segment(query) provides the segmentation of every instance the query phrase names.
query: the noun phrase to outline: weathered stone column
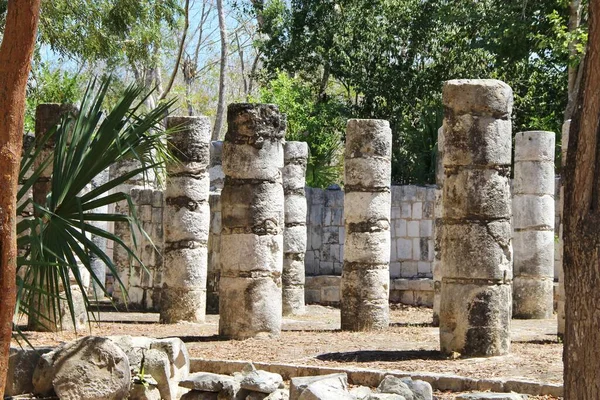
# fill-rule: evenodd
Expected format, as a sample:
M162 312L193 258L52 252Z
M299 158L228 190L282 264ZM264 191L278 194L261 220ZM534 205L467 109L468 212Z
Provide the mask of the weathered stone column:
M513 314L514 318L535 319L552 318L553 312L554 238L555 211L554 188L555 178L554 167L555 133L546 131L519 132L515 137L515 145L513 195L513 237L514 259L513 302Z
M305 281L305 258L307 238L307 228L306 224L307 212L307 205L305 193L305 183L308 154L308 147L306 142L287 142L284 147L283 187L285 198L285 208L284 252L282 281L283 287L283 315L297 315L305 313L304 285Z
M106 284L106 264L100 258L93 254L90 254L90 264L92 272L98 281L92 278L90 294L95 298L101 299L105 297L104 291L102 289ZM107 169L92 179L91 186L92 190L108 182L109 178L109 169ZM106 254L107 248L107 239L98 235L92 234L91 237L92 242L102 251ZM92 224L98 228L106 231L110 228L108 222L104 221L97 221ZM109 211L107 206L103 206L93 210L93 212L106 214Z
M559 211L560 220L559 235L559 247L561 254L560 258L561 262L558 269L559 273L558 299L557 304L557 333L559 337L563 337L565 333L565 300L564 277L564 270L563 266L564 258L564 243L563 239L564 217L564 189L566 184L565 173L564 174L567 159L569 136L571 120L567 120L562 127L561 150L561 173L560 188Z
M210 221L209 192L210 184L209 171L211 126L208 117L168 117L167 128L178 128L168 139L178 161L167 165L167 183L165 194L164 227L165 243L160 312L160 322L165 323L175 323L181 321L204 322L206 313L207 250Z
M445 179L443 189L443 214L441 256L443 268L440 315L440 346L443 353L457 352L469 356L490 356L506 354L510 346L510 326L512 303L511 289L512 279L512 249L511 202L509 182L511 159L511 117L513 98L512 89L503 82L495 80L450 80L443 85L443 103L445 108L444 129L444 157Z
M74 275L70 271L70 288L73 301L73 309L75 316L75 325L68 309L68 305L64 301L60 301L56 310L52 307L48 308L48 299L43 295L39 298L31 298L30 311L31 315L37 314L37 318L30 318L28 322L28 330L45 331L78 330L83 328L87 321L87 313L84 305L83 294L78 285L75 285ZM60 122L64 115L77 113L77 108L70 104L47 103L37 105L36 110L35 138L38 143L54 126ZM53 166L52 159L48 164L32 187L33 202L45 206L47 197L51 190L52 183L51 178ZM52 156L58 138L57 133L46 141L42 150L34 162L34 168L38 169L42 161ZM85 269L80 269L80 274L84 285L89 285L89 272ZM64 286L59 284L60 290L64 290ZM59 295L64 296L64 291Z
M388 122L383 120L364 120L350 119L347 124L345 154L345 182L344 213L345 229L344 260L341 283L341 330L363 331L388 328L389 322L389 284L391 197L391 146L392 134Z
M433 326L439 326L439 317L441 297L442 269L441 258L442 228L442 191L445 173L443 163L443 157L444 135L443 127L438 128L437 145L436 181L434 211L434 259L432 267L432 271L434 287L433 312L433 318L432 322Z
M228 127L223 147L223 168L225 180L221 196L222 220L221 247L221 267L219 287L219 333L227 338L241 339L262 335L279 335L281 330L282 310L282 284L281 280L283 256L284 203L281 171L284 163L283 139L285 132L285 121L276 106L267 104L230 104L228 108Z

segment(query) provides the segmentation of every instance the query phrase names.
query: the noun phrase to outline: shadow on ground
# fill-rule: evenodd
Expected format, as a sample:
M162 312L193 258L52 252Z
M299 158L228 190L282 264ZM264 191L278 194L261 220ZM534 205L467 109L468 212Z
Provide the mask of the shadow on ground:
M373 350L375 351L363 350L365 351L345 352L327 353L316 356L317 359L323 361L346 362L373 362L377 361L386 362L390 362L412 360L445 360L448 358L439 351L435 350L412 350L386 351Z

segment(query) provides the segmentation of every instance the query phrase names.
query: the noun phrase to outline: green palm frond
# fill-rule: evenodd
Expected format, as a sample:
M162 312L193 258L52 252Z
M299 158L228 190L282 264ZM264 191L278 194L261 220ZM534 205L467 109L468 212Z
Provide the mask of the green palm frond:
M26 250L18 260L19 271L17 312L24 314L41 326L57 326L61 304L67 304L71 318L75 325L70 284L71 275L84 295L84 301L88 311L90 304L83 283L81 268L88 269L92 278L107 295L104 285L91 271L91 255L105 262L108 271L117 278L117 283L126 291L118 276L117 269L110 258L91 239L92 235L100 236L122 247L132 259L143 266L135 250L135 230L147 236L136 216L135 209L128 193L114 192L123 183L137 175L161 169L165 161L172 159L164 137L169 133L162 128L162 122L173 102L165 102L146 112L142 112L142 87L130 86L111 110L103 113L103 104L111 81L109 77L102 81L93 80L88 86L77 115L64 115L58 125L37 142L33 149L24 154L21 169L22 188L18 194L22 202L18 212L33 204L36 216L19 222L17 229L21 236L18 241L19 248ZM116 163L125 160L139 160L139 167L86 192L92 179ZM51 190L44 204L37 204L30 199L23 199L48 164L52 162ZM100 228L93 223L101 221L129 223L134 241L133 249L111 232ZM130 214L98 213L95 209L124 201L129 204ZM53 135L56 144L53 153L44 160L35 161L43 155L42 148Z

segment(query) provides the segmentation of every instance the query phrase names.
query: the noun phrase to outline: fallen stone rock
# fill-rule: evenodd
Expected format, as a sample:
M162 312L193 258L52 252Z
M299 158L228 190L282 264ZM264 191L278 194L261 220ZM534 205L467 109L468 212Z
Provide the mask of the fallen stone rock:
M288 391L284 389L278 389L266 397L265 396L264 400L289 400L289 391Z
M243 377L239 375L230 381L223 381L223 390L220 391L217 398L219 400L245 400L250 392L247 390L240 387L240 382Z
M197 391L213 392L217 393L224 389L224 382L231 382L235 379L230 376L211 373L203 372L189 374L187 378L179 382L179 386Z
M36 368L32 382L36 394L48 395L54 391L61 400L120 400L128 397L131 381L130 368L127 356L120 348L107 338L88 336L73 342L69 342L46 354L41 357Z
M358 386L353 388L348 392L352 395L358 400L363 400L368 398L372 393L372 389L366 386Z
M464 394L457 396L455 400L524 400L528 398L528 396L515 393L503 393L481 392L473 392L475 393Z
M331 385L326 381L318 381L307 386L302 392L298 399L299 400L355 400L354 396L345 390Z
M378 393L396 394L402 396L407 400L415 400L413 393L409 386L400 378L389 375L384 377L382 381L379 385L377 389Z
M143 367L145 373L151 375L156 380L158 389L163 400L174 400L177 398L178 382L171 382L171 371L170 362L166 353L162 351L153 349L149 349L144 352Z
M167 338L165 339L159 339L153 340L150 347L151 349L160 350L166 353L171 364L171 379L178 382L186 378L189 374L189 369L190 361L188 352L184 342L178 338Z
M431 385L427 382L420 380L414 380L409 377L407 378L401 378L401 381L407 385L410 389L412 391L414 400L433 400L433 390Z
M32 381L35 369L41 356L51 351L51 348L23 349L11 347L9 355L9 362L6 381L5 391L4 396L14 396L22 394L32 393L34 389Z
M280 386L283 382L281 375L261 370L252 370L252 371L245 373L240 385L241 388L251 391L269 394L280 388Z
M124 351L128 358L133 374L139 373L141 368L142 359L145 351L150 349L150 345L155 339L147 337L133 337L129 335L124 335L120 336L107 336L112 341Z
M348 387L347 378L347 373L337 373L333 374L305 377L293 377L290 382L289 400L298 400L303 391L311 384L322 381L331 387L346 391Z

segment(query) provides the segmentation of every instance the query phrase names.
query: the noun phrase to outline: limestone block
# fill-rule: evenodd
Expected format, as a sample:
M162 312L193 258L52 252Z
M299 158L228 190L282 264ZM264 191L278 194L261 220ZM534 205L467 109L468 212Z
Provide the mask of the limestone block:
M443 104L457 114L463 114L472 113L477 114L492 115L500 117L505 116L510 116L513 104L513 93L511 88L503 82L497 80L487 79L460 79L445 82L443 89Z
M226 229L249 229L258 234L265 232L272 233L276 233L283 229L284 221L284 195L282 187L280 183L263 182L259 183L242 183L235 185L225 185L221 193L222 215L222 226Z
M167 354L159 350L153 349L149 349L144 352L144 372L152 376L157 382L157 387L160 393L161 398L165 400L172 400L176 399L177 391L177 383L173 384L171 382L170 363Z
M425 381L421 380L414 380L409 377L407 378L401 378L402 382L408 386L412 392L415 400L433 400L433 390L431 384Z
M403 396L397 394L383 393L374 393L365 398L368 400L405 400L407 399Z
M244 374L243 378L240 383L240 387L247 390L269 394L275 391L283 385L283 380L281 375L261 370L256 370L256 369Z
M248 273L254 271L261 271L277 273L281 273L282 269L283 245L283 236L279 235L229 234L221 234L221 252L224 255L221 260L221 274L227 274L233 271Z
M364 400L368 398L372 393L371 388L370 388L366 386L358 386L353 388L348 392L352 395L358 400Z
M210 175L206 172L202 173L194 172L191 180L189 176L180 176L176 175L167 177L168 181L164 194L166 198L177 199L181 197L197 200L204 200L209 198L210 192Z
M513 198L513 224L515 230L524 229L534 227L538 228L543 227L549 229L553 229L554 225L554 218L555 202L552 195L545 195L541 196L533 195L518 195Z
M261 335L268 335L279 336L281 327L282 304L274 299L282 299L281 278L277 275L260 277L237 277L221 275L220 284L219 309L237 310L233 313L220 314L219 334L228 337L234 337L240 339Z
M284 253L300 253L302 254L306 252L306 247L307 237L306 226L292 226L286 227L284 231L283 238L284 247L283 249Z
M282 305L283 315L301 315L306 312L305 305L305 291L303 286L295 286L297 287L289 286L284 286L282 290L282 295L283 303Z
M107 338L88 336L73 342L69 342L46 354L42 355L34 372L33 379L34 393L42 395L50 395L53 390L60 399L82 400L109 399L119 400L127 397L129 392L131 375L127 356L120 348Z
M189 208L183 205L181 208L173 207L167 207L164 211L164 218L165 240L168 244L169 242L192 241L208 241L209 232L210 210L208 202L192 203ZM169 204L169 200L167 197L167 204Z
M348 379L346 373L335 373L337 374L303 377L295 377L290 380L290 400L298 400L303 391L310 385L317 382L322 382L331 387L333 387L343 391L346 391L348 387Z
M297 400L356 400L349 392L330 386L323 382L319 381L312 384L307 387L302 393Z
M346 236L344 258L344 262L375 264L388 264L390 261L390 250L391 252L389 225L386 230L370 232L348 232Z
M226 176L235 179L251 179L269 181L273 181L281 179L281 167L284 161L284 153L280 142L274 142L266 140L260 143L260 147L251 145L235 144L224 142L223 170Z
M404 397L404 398L409 400L414 398L413 394L409 386L399 378L389 375L387 377L386 375L377 388L378 393L383 393L396 394Z
M165 265L168 267L163 271L162 282L163 286L183 288L198 287L205 288L207 279L207 269L202 267L207 265L207 249L204 245L199 247L185 248L179 248L165 252Z
M285 196L285 220L287 224L306 224L307 218L307 205L306 198L303 196L295 194L289 194Z
M528 131L526 132L518 132L515 136L515 162L528 161L544 161L554 163L555 155L555 135L553 132L543 131Z
M283 270L282 281L284 286L297 285L304 285L305 281L304 263L301 259L297 259L289 257L284 257L283 264Z
M287 163L283 169L283 185L286 191L293 191L304 192L305 185L306 163L306 158L303 162L293 163ZM286 144L286 152L287 150L287 142Z
M513 283L513 312L514 318L535 319L548 319L552 318L553 314L554 283L552 277L526 276L515 276Z
M443 158L444 166L491 165L510 165L512 144L511 125L510 119L500 119L490 116L479 116L468 114L460 114L452 112L444 119L445 147ZM478 151L472 152L475 147Z
M345 158L345 187L383 188L389 187L391 180L391 163L389 159L383 158Z
M554 235L553 231L548 231L533 230L529 231L518 231L514 232L513 242L514 250L514 275L541 276L553 278L554 270L553 261L554 263Z
M195 289L176 287L169 287L165 285L161 291L161 314L160 319L161 323L176 323L181 321L198 322L202 322L205 320L206 308L206 289Z
M511 242L512 228L509 221L498 220L486 223L469 223L444 225L443 239L441 245L441 255L443 262L443 278L485 279L504 281L512 279L512 249ZM465 261L465 255L476 255L476 257L470 257L469 261Z
M511 284L497 285L483 285L465 282L448 282L445 277L442 283L442 299L440 313L440 343L441 351L447 353L460 349L464 355L473 355L494 356L508 353L510 344L510 328L512 296Z
M503 172L493 169L467 169L454 174L446 175L443 191L444 201L444 217L455 219L467 218L474 219L483 217L488 218L510 218L511 212L509 177Z
M514 173L513 188L512 192L513 196L522 194L541 195L548 194L553 195L555 191L555 170L553 162L520 161L516 164Z
M225 384L234 380L231 376L215 374L206 372L197 372L190 375L179 383L179 386L189 389L199 391L213 392L217 393L223 390Z
M345 213L345 224L360 224L366 221L373 223L381 220L389 222L390 218L391 196L390 192L348 192L345 196L345 203L344 207L353 211Z
M136 383L132 383L131 388L129 395L128 400L161 400L160 392L156 386L146 383L147 384Z

